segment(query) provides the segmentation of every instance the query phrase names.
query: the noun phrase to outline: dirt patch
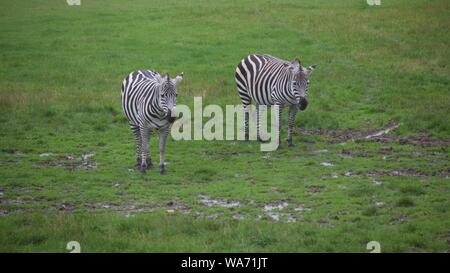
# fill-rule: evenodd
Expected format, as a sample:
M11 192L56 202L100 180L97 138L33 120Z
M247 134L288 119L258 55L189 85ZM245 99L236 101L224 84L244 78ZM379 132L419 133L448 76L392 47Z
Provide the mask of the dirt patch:
M299 217L302 217L303 212L310 211L311 211L311 208L305 207L303 205L299 205L294 209L295 213L287 212L281 212L284 210L289 206L289 203L285 201L282 201L278 203L267 203L263 206L262 210L266 213L267 219L277 222L293 223L296 222Z
M340 143L344 143L350 141L362 140L364 139L368 140L375 139L389 133L392 129L390 128L398 127L399 123L392 122L387 125L387 129L369 129L365 130L351 129L342 129L338 130L332 129L318 129L310 130L299 128L297 130L298 133L304 135L319 135L328 137L333 139L328 142L333 144Z
M32 212L31 211L30 209L9 209L11 210L0 208L0 217L5 216L17 214L28 213Z
M391 217L391 218L389 222L390 225L392 225L408 221L409 219L410 218L406 215L399 215Z
M242 204L238 201L231 201L224 199L210 199L209 197L202 195L199 197L203 198L199 201L204 205L210 207L217 206L227 208L239 208L241 205Z
M281 222L291 223L296 222L296 219L289 213L272 212L268 213L267 214L268 218L276 222L283 221Z
M297 133L301 135L317 135L324 136L331 139L327 142L331 144L345 143L349 141L361 142L372 141L383 143L392 143L416 145L425 147L432 146L450 146L450 139L440 139L434 138L428 134L420 134L413 136L398 136L390 133L401 124L395 122L391 122L387 124L386 128L378 129L368 129L364 130L356 129L342 129L338 130L330 129L315 129L311 130L300 128L297 129Z
M0 150L4 153L18 157L24 157L29 155L28 153L14 149L8 148L3 148L5 149Z
M26 200L19 198L11 199L7 199L3 198L3 194L0 199L0 205L6 205L7 207L0 208L0 217L2 216L6 216L11 214L15 214L29 212L29 208L24 208L23 206L31 203L31 201L30 200Z
M145 212L149 212L154 211L158 209L163 209L170 213L174 213L175 211L190 212L191 208L178 203L173 202L169 202L165 204L150 206L139 205L129 204L125 205L121 204L117 204L99 203L90 205L90 211L98 211L111 210L125 213L128 216L132 214Z
M371 179L374 186L380 186L384 183L375 179L379 177L387 176L410 177L424 178L429 177L434 177L441 178L450 179L450 168L445 170L441 170L434 172L429 173L410 168L405 169L389 170L374 170L366 172L359 171L357 172L353 172L345 171L343 174L344 177L356 178L360 178L365 177ZM332 174L321 176L321 180L326 180L332 178L337 178L342 174L334 173L330 173ZM316 186L305 186L311 193L315 193L320 191L321 189Z
M312 209L308 207L305 207L302 205L299 206L294 209L294 211L299 212L311 211Z
M320 192L323 188L323 186L313 185L309 186L304 186L312 193L316 193Z
M390 146L388 147L383 147L379 149L379 153L382 154L386 155L387 154L392 154L394 152L394 148Z
M272 204L265 204L263 208L264 211L267 212L275 210L281 210L285 208L289 205L288 202L284 202L286 201L278 203Z
M432 136L425 134L420 134L420 135L404 137L398 136L384 136L376 138L375 141L383 143L396 142L400 144L407 144L421 146L425 147L434 146L449 146L450 144L450 139L437 139L432 137Z
M90 206L90 211L95 211L110 210L122 212L126 213L130 213L147 212L152 211L156 209L155 207L149 207L138 205L123 205L103 203L101 204L94 204Z
M64 203L62 204L58 207L59 212L60 211L72 211L74 209L73 205L72 205L68 203Z
M326 220L320 220L317 222L320 227L331 228L336 227L334 226L336 225L332 224Z
M87 170L92 169L96 169L98 166L97 162L93 161L92 159L95 155L95 153L90 153L83 154L78 157L70 155L62 156L57 157L53 159L44 160L36 162L37 167L41 167L54 166L61 167L72 170L81 169ZM50 153L44 153L47 154L43 157L50 157L54 154Z
M5 199L1 198L0 200L0 204L5 205L25 205L30 203L30 201L24 200L20 198L12 199Z
M383 182L375 180L372 180L373 185L376 186L380 186L384 183Z
M382 176L397 176L416 177L448 177L450 174L450 169L444 170L434 173L427 173L411 168L406 168L408 169L390 170L383 170L373 171L363 174L369 177Z
M232 216L233 219L238 220L244 220L246 217L244 215L240 214L236 214Z
M412 154L412 156L417 157L425 157L438 156L442 156L443 154L443 152L435 151L414 151Z
M284 211L290 204L286 201L282 201L275 203L257 203L253 201L249 201L247 205L253 205L259 208L263 211L265 215L264 219L279 222L291 223L297 221L298 217L302 217L303 212L311 211L311 208L304 207L303 205L299 205L294 209L295 213L286 211ZM201 202L208 206L217 206L224 207L230 209L236 208L239 203L240 207L242 204L236 201L233 202L228 200L222 199L218 199L214 200L207 198L203 195L201 195L202 199ZM220 216L225 214L219 213L209 214L201 212L196 212L195 215L201 218L216 219ZM250 215L240 212L232 215L231 218L237 220L242 220L254 218L254 215ZM264 218L260 215L256 216L256 220L260 220Z
M347 158L360 157L368 157L368 155L364 150L360 151L356 151L349 149L342 149L341 152L341 157Z

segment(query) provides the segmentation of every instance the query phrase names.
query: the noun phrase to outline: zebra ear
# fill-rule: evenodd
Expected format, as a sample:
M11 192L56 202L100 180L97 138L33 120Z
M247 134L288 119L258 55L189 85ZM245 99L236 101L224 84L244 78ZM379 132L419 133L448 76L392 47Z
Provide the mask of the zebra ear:
M168 73L164 73L161 77L162 81L164 82L165 81L169 81L170 78Z
M301 63L299 59L297 58L295 58L291 63L290 69L294 71L295 72L299 71L300 67L301 67Z
M300 60L297 58L295 58L291 63L295 66L300 66L301 64Z
M315 69L317 66L315 63L314 65L312 65L308 67L307 68L303 67L303 72L307 75L311 74Z
M177 75L174 80L174 83L177 85L180 81L181 83L182 78L183 79L184 74L182 71L181 74Z

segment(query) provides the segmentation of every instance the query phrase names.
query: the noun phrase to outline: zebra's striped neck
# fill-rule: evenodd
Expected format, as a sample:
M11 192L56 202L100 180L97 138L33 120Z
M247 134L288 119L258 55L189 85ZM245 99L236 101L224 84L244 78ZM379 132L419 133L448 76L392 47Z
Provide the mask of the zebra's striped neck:
M169 111L168 110L167 105L163 104L162 103L160 97L160 90L157 90L155 98L156 98L151 105L151 107L149 104L149 108L153 108L158 116L158 117L162 119L166 117Z

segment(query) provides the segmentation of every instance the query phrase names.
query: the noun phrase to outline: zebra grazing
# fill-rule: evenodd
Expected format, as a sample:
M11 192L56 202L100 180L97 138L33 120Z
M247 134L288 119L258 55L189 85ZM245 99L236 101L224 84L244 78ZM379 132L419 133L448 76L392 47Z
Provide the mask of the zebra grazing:
M153 166L149 152L149 140L150 134L153 129L159 130L160 173L165 174L164 157L166 140L175 118L171 116L172 109L176 106L177 86L184 76L182 74L171 80L168 74L162 76L155 72L148 70L140 70L130 73L123 81L121 90L122 100L122 107L136 140L137 168L144 174L149 167Z
M244 117L245 140L249 140L249 129L248 125L249 117L249 107L253 99L256 103L257 107L257 130L258 140L261 141L260 132L260 109L259 105L279 105L278 116L279 132L281 129L281 115L282 109L285 105L289 105L288 138L288 145L293 147L292 140L292 132L296 114L298 110L305 110L308 103L307 99L309 82L308 76L315 70L316 64L305 68L297 58L291 62L268 55L252 54L241 60L237 66L235 74L235 78L239 94L244 107L245 119Z

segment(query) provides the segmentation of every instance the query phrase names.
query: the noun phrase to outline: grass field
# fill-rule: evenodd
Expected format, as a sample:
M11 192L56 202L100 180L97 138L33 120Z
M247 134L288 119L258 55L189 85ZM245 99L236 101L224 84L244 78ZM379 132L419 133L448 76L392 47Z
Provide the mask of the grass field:
M368 6L365 0L269 1L99 1L81 0L81 6L68 6L64 0L0 1L0 252L66 252L66 242L74 240L80 242L82 252L172 251L213 252L365 252L368 241L380 241L382 252L445 252L450 250L450 180L449 153L450 135L449 44L450 2L446 0L382 0L381 6ZM162 176L156 167L144 176L134 169L134 141L120 106L120 87L122 79L131 71L145 68L173 74L183 71L186 75L179 89L178 104L193 105L193 96L202 96L204 104L240 104L233 77L237 62L250 53L267 53L289 60L299 57L305 65L319 64L311 79L308 109L296 117L295 147L262 154L258 142L226 141L167 141L167 174ZM392 125L399 126L387 134L365 138ZM152 155L157 158L157 142L154 137L151 142Z

